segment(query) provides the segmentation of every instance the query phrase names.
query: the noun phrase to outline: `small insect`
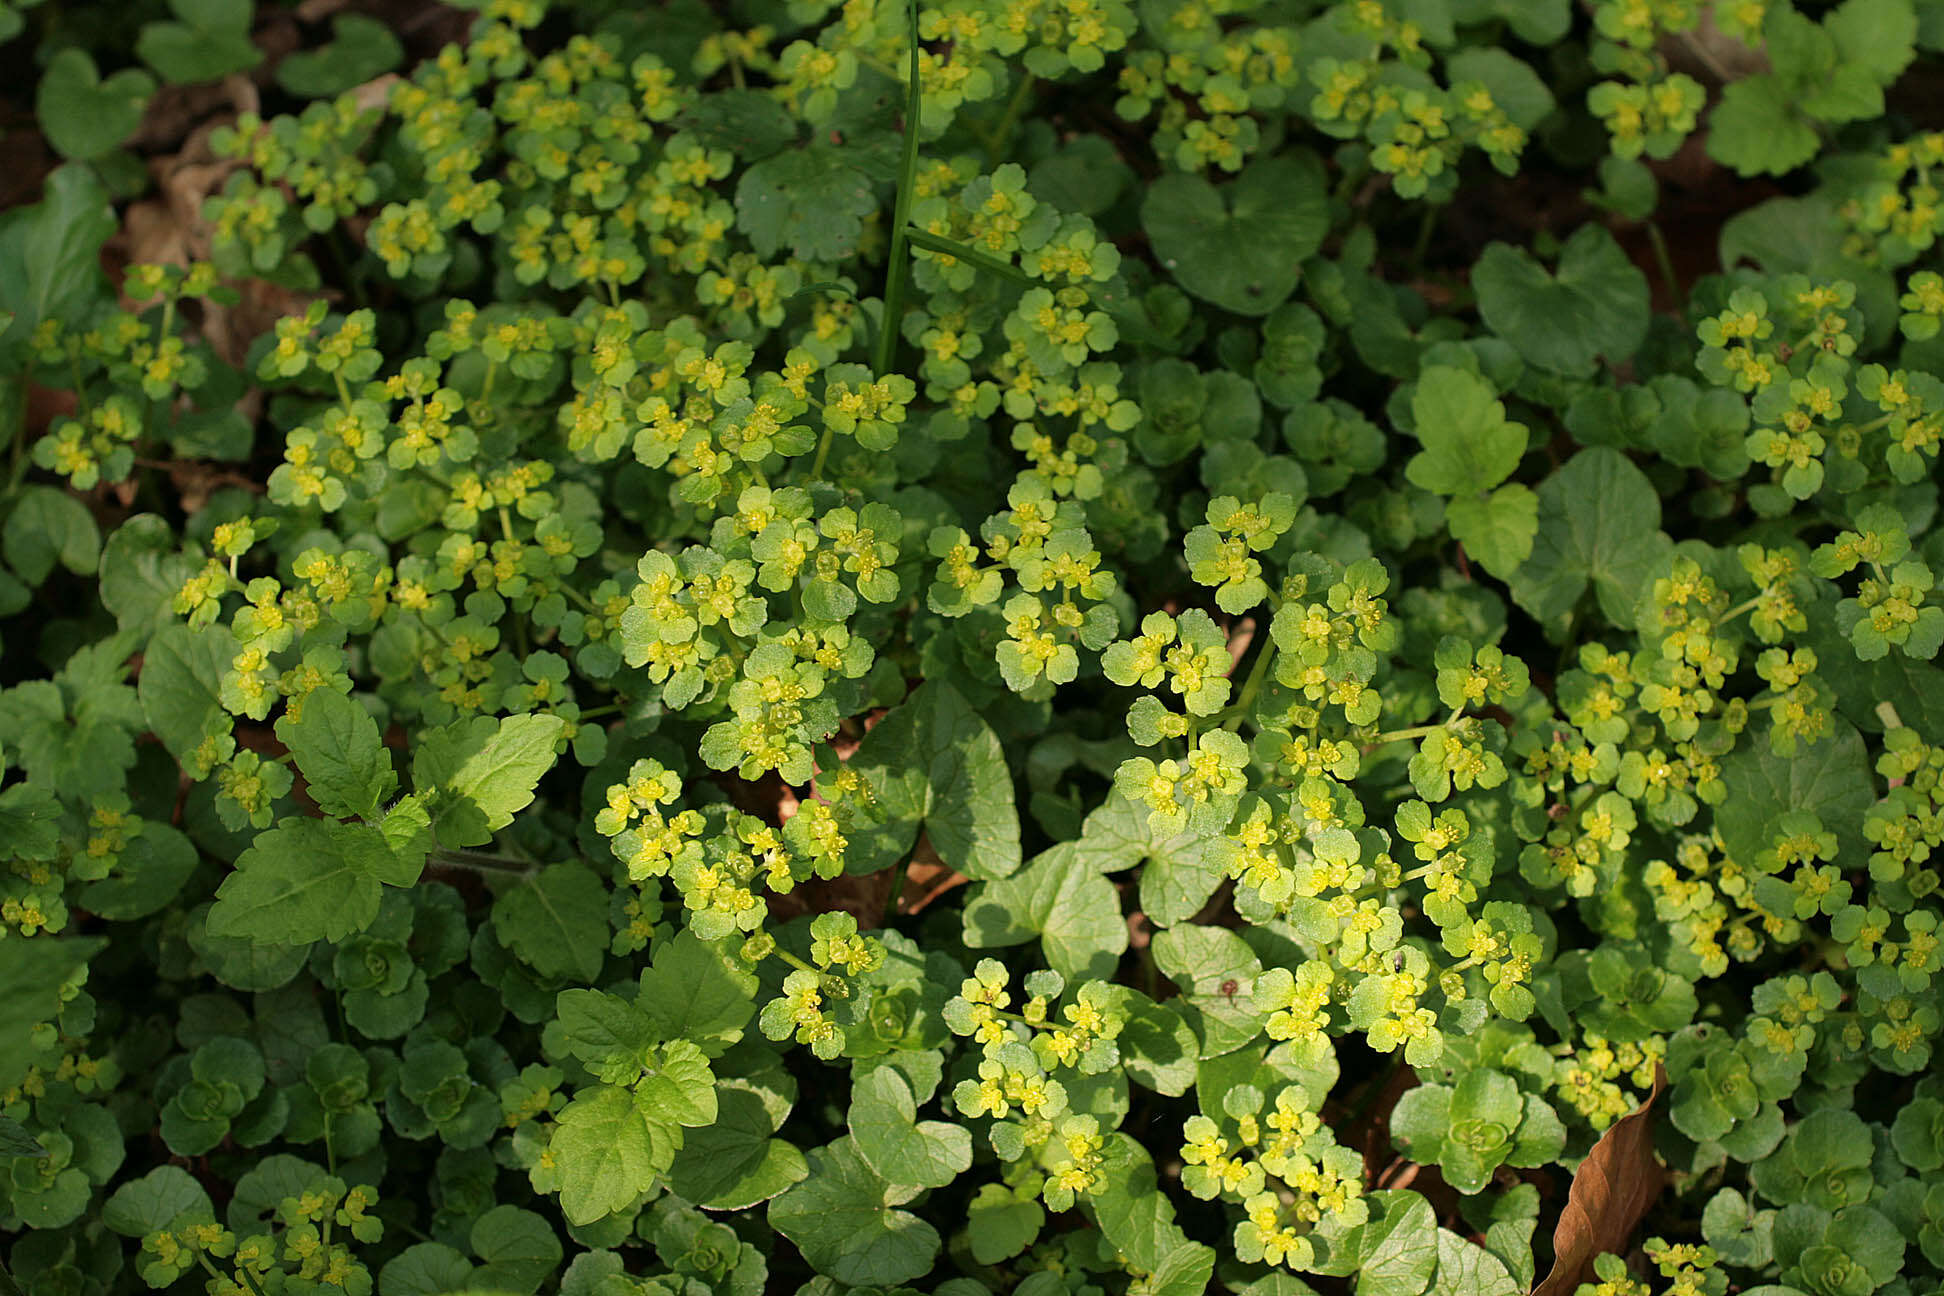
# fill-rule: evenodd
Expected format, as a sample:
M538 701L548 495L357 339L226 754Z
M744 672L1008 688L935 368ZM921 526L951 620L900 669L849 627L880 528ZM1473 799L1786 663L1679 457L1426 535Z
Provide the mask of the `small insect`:
M1406 955L1400 950L1394 954L1392 960L1394 973L1400 973L1404 970L1406 963Z
M1239 990L1239 982L1233 978L1228 978L1220 985L1220 993L1227 999L1232 1001Z

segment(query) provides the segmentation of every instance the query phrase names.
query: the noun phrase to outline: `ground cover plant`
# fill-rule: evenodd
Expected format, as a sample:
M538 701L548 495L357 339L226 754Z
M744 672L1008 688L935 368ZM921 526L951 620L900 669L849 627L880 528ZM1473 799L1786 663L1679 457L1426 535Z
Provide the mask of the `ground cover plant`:
M1944 4L1670 0L865 0L266 7L188 0L141 9L11 0L0 33L34 100L39 189L0 218L0 369L11 455L0 514L0 1288L10 1296L548 1293L576 1296L837 1293L1928 1296L1944 1289L1944 1085L1936 1066L1944 737L1937 454L1944 413L1943 141L1934 95Z

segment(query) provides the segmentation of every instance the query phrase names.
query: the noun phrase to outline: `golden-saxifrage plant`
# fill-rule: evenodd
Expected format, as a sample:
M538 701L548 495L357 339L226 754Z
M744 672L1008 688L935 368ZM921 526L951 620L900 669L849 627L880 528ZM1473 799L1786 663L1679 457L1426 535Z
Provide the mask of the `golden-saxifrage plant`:
M1903 0L1710 9L1541 0L776 2L649 9L486 0L469 33L380 96L349 84L401 57L355 23L273 75L302 111L238 119L217 141L237 169L207 207L208 260L131 267L113 295L97 269L132 129L77 131L62 104L138 112L154 78L51 50L41 112L64 156L39 205L0 220L1 358L15 434L0 570L0 1210L10 1287L65 1296L198 1284L215 1294L844 1292L1508 1296L1518 1290L1927 1296L1944 1275L1944 1089L1934 1075L1944 714L1936 458L1944 411L1938 136L1892 109L1899 78L1934 73L1937 26ZM1721 229L1719 274L1676 281L1649 165L1700 130L1706 155L1740 175L1818 170ZM1595 1141L1643 1102L1668 1184L1636 1230L1555 1235L1569 1177L1624 1173ZM168 80L249 67L247 8L181 1L136 52ZM1579 192L1579 217L1523 246L1463 244L1467 195L1509 183ZM232 366L203 327L251 279L300 302ZM186 511L167 469L224 463L223 485ZM72 393L41 435L25 431L30 387ZM1720 40L1765 53L1766 71L1733 79ZM1665 310L1615 233L1656 254Z

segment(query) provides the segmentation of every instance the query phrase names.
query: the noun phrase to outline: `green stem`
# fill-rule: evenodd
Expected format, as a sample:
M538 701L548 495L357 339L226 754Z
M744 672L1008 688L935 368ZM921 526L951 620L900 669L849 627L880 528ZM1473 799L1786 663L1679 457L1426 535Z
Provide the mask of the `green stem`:
M1670 302L1677 310L1682 300L1678 276L1675 271L1667 243L1656 221L1648 220L1644 226L1661 275L1669 295Z
M30 462L27 453L26 432L27 380L24 375L5 380L5 393L0 399L0 426L4 426L12 446L9 480L6 493L11 494L17 490Z
M897 915L897 908L907 877L907 868L899 868L894 875L892 886L887 898L883 921L883 925L889 926Z
M810 479L814 481L820 478L834 439L834 428L827 423L822 433L810 471ZM881 332L881 338L887 335Z
M789 951L778 946L772 953L795 969L820 977L824 976L824 971L797 957Z
M1265 643L1243 684L1240 692L1229 708L1230 715L1224 720L1224 727L1234 729L1246 717L1267 676L1269 666L1277 655L1277 647L1273 640L1266 637L1267 625L1264 625Z
M996 168L1002 158L1024 109L1031 91L1036 82L1036 76L1028 70L1024 75L1010 99L1004 115L986 141L989 166Z
M1444 730L1448 726L1438 723L1379 733L1372 738L1366 748L1385 745L1391 743L1418 739Z
M1414 275L1420 272L1432 238L1434 234L1441 208L1438 204L1426 204L1421 217L1410 260L1411 271Z
M904 145L899 185L895 200L883 310L873 367L875 375L881 378L892 371L909 267L909 256L906 233L916 173L921 101L919 32L917 0L908 0L909 34L909 84L904 125ZM823 458L820 452L813 478Z
M432 852L431 863L486 874L498 873L523 876L535 872L531 865L508 857L470 850L451 848L438 848Z

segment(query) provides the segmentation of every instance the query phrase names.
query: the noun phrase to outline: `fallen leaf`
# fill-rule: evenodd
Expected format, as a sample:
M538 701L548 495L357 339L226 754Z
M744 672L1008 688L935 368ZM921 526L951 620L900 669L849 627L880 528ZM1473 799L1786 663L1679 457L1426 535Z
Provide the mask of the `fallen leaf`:
M1531 1296L1569 1296L1587 1275L1594 1257L1605 1252L1624 1253L1638 1224L1665 1183L1665 1173L1652 1150L1653 1111L1668 1082L1665 1070L1657 1063L1653 1088L1641 1105L1610 1127L1594 1146L1574 1176L1553 1236L1555 1262L1549 1275L1532 1289Z
M931 845L927 836L921 832L910 860L905 866L905 881L896 903L900 915L915 915L950 890L968 883L970 879L942 862Z

